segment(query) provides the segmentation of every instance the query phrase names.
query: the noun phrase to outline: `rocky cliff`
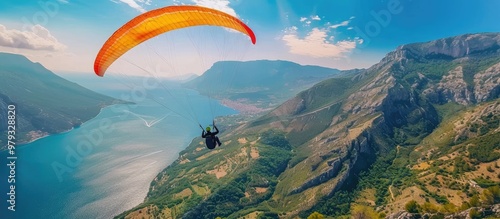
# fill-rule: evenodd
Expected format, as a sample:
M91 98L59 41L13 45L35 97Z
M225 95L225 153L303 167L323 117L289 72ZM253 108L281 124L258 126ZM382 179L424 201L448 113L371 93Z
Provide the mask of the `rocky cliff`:
M344 77L325 80L302 92L262 117L244 124L237 131L227 132L221 136L226 140L225 149L203 154L197 140L182 154L179 162L158 175L145 203L122 216L134 214L139 210L156 206L167 206L156 212L168 217L180 218L184 214L190 217L212 210L216 213L204 217L219 216L233 218L244 217L261 214L274 217L291 218L307 215L313 211L320 211L333 217L348 213L350 203L362 200L382 212L392 212L403 207L396 205L388 206L399 197L425 197L430 200L445 201L441 193L426 188L410 170L414 162L424 162L423 158L418 161L411 156L424 157L424 153L437 156L443 155L420 145L429 136L447 136L440 131L450 117L465 107L473 107L484 102L496 100L499 96L500 34L488 33L463 35L434 41L401 46L389 53L378 63L369 68ZM459 142L473 136L468 128L463 128L463 136ZM488 120L480 120L493 126L498 119L493 116ZM485 131L482 135L495 134L492 128ZM214 172L218 180L216 185L211 184ZM217 200L220 205L213 206L213 200ZM181 169L182 165L192 167L188 169ZM466 121L467 127L476 127ZM221 204L225 210L218 209ZM378 171L374 176L369 174ZM419 151L411 151L420 147ZM447 146L454 144L447 142Z
M352 186L348 182L355 182L360 170L369 166L375 159L375 154L390 150L397 145L416 145L442 122L436 106L448 103L471 105L499 98L500 83L498 83L500 58L500 34L472 34L428 42L402 46L390 53L379 63L353 77L342 86L336 83L340 79L334 79L320 83L283 104L261 120L253 123L258 129L264 129L262 123L268 122L274 128L278 128L288 133L287 138L297 146L297 150L307 151L307 155L299 163L295 163L282 174L282 180L277 186L277 191L273 197L284 209L304 209L310 207L323 196L331 194L339 188ZM301 196L312 202L291 205L290 201L297 198L299 191ZM357 142L359 148L357 151L352 142ZM341 91L336 90L335 86L340 87ZM338 168L341 162L344 168Z

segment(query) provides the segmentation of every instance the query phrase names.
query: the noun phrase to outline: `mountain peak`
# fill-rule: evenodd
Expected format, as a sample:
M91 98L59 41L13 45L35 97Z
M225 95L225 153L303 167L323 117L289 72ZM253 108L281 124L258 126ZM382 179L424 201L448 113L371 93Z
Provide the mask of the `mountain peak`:
M209 91L212 95L217 94L218 98L235 100L242 99L247 99L255 100L259 102L273 100L274 103L280 103L294 95L299 91L303 90L324 79L332 77L340 72L340 70L317 66L301 65L290 61L274 60L255 60L251 61L222 61L216 63L202 75L184 84L188 87L198 89L202 93Z
M394 53L399 54L402 52L410 52L411 54L425 57L434 56L453 58L453 59L465 57L472 54L476 54L490 51L495 52L500 49L500 33L479 33L475 34L467 34L451 37L420 43L409 44L398 47Z
M0 52L0 59L3 60L0 64L4 65L8 65L13 63L34 64L28 58L24 56L19 54L15 54Z

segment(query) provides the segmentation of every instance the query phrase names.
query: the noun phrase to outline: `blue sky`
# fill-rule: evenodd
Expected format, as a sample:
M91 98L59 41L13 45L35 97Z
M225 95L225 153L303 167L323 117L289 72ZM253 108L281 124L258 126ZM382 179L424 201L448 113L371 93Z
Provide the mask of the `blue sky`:
M380 0L376 1L358 0L311 0L305 1L291 0L97 0L3 0L0 3L0 51L22 54L56 72L92 72L95 56L106 39L118 28L132 18L146 11L175 4L200 5L217 9L236 16L249 25L257 35L257 45L251 45L250 41L241 34L219 28L198 28L165 34L127 53L123 58L110 67L110 71L125 72L140 74L141 70L136 65L173 75L192 73L200 74L218 60L233 60L278 59L342 69L347 69L368 67L376 63L388 52L403 44L426 41L468 33L487 32L500 32L500 0L473 1L469 0Z

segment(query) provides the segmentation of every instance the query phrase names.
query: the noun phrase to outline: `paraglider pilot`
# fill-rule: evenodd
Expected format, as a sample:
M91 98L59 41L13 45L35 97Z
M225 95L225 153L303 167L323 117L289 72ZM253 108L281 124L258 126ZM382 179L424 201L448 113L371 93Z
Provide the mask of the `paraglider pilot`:
M200 126L202 129L202 138L205 138L207 148L210 149L214 149L217 145L219 146L223 145L222 144L217 136L216 136L219 132L218 128L215 125L215 123L213 123L213 126L215 130L215 132L211 132L211 129L208 125L205 130L200 124Z

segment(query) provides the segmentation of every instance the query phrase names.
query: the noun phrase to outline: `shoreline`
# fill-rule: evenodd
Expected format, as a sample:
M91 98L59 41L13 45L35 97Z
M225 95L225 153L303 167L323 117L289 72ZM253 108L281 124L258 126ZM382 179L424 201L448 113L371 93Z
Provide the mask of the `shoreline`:
M245 115L253 115L257 114L271 110L271 108L268 109L260 108L252 104L244 103L243 101L233 100L232 100L225 98L226 99L218 100L220 104L229 108L236 110L238 114Z
M101 114L104 109L117 105L124 104L131 104L126 102L124 103L113 103L111 104L100 108L99 112L96 115L80 124L81 125L71 127L70 129L62 131L57 133L53 133L51 134L49 133L45 135L35 138L25 142L19 143L18 142L18 146L25 146L29 144L33 143L37 141L51 136L55 136L59 135L66 134L74 130L79 128L90 121L96 118ZM40 130L35 131L36 132Z

